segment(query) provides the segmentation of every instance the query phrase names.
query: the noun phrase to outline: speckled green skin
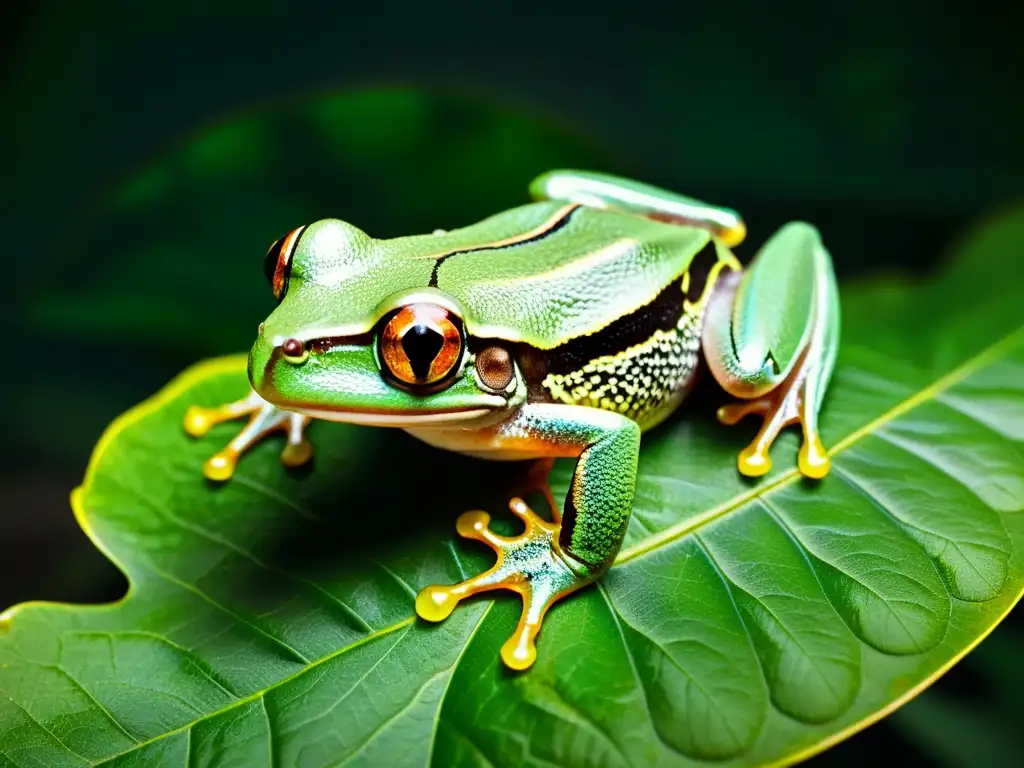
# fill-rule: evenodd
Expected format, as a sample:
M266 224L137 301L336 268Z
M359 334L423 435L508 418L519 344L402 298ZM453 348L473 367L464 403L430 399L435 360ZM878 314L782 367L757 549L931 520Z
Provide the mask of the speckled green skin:
M562 513L562 526L559 542L563 549L594 572L600 572L614 556L625 533L633 501L641 431L636 422L614 413L593 409L540 404L524 409L505 429L511 433L533 433L537 439L562 441L582 447Z
M273 405L318 418L401 427L434 445L488 458L573 457L577 460L557 544L583 583L608 568L621 543L631 511L641 434L677 406L691 384L701 344L716 380L736 396L753 397L772 391L800 365L815 414L833 366L838 335L838 303L830 261L812 226L788 224L763 249L745 274L722 241L742 239L742 224L733 212L705 205L647 185L597 174L555 171L536 180L530 190L541 200L447 233L378 240L337 219L314 222L300 236L292 256L289 290L263 326L250 355L250 376L255 392ZM374 332L380 320L397 307L426 302L442 305L463 320L469 347L459 367L441 389L415 393L393 386L382 373ZM502 392L485 387L473 366L475 351L494 343L512 351L516 374ZM280 349L287 338L309 343L330 338L330 351L296 363L285 360ZM631 338L653 318L662 324L642 337ZM705 275L698 280L692 267L702 260Z
M522 451L534 456L578 458L569 491L563 506L559 544L577 561L581 574L595 575L601 572L615 555L624 534L632 508L641 431L639 423L620 414L596 408L535 402L522 405L511 418L473 431L472 442L462 442L461 450L485 458L508 458L510 453ZM410 430L420 438L443 447L460 433L457 428Z
M348 223L329 218L309 225L295 248L289 297L266 321L264 337L353 336L371 331L381 317L414 290L440 294L456 305L470 335L525 343L546 350L598 329L652 300L668 283L682 275L690 261L712 238L708 231L693 227L681 227L620 212L581 207L567 212L564 224L536 240L504 248L486 247L537 230L567 207L563 201L544 201L521 206L447 233L375 240Z

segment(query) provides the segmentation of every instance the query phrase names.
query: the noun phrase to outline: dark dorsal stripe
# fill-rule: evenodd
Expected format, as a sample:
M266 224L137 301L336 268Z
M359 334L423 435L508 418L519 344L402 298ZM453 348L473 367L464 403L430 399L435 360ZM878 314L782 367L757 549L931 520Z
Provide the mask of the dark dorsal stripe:
M450 258L462 254L494 250L504 250L536 242L558 231L568 224L573 213L581 207L579 204L573 204L562 209L561 215L543 224L538 228L524 234L521 239L511 238L494 243L448 252L438 257L433 268L429 283L429 287L437 287L439 270L442 264Z
M713 240L709 241L693 259L687 270L690 277L686 297L692 302L698 301L704 292L708 279L713 267L719 260L718 253Z
M578 370L591 361L602 356L616 354L651 338L656 330L669 331L677 326L684 310L684 300L697 301L704 290L711 268L718 259L714 244L710 241L697 255L689 267L690 277L687 293L683 293L681 276L660 292L653 301L614 321L600 331L579 337L548 351L545 355L547 361L546 372L554 374L565 374Z
M669 330L677 325L682 315L684 297L679 279L663 290L653 301L629 314L619 318L601 330L572 340L548 351L546 372L556 374L564 374L578 370L595 358L618 353L651 337L656 330Z

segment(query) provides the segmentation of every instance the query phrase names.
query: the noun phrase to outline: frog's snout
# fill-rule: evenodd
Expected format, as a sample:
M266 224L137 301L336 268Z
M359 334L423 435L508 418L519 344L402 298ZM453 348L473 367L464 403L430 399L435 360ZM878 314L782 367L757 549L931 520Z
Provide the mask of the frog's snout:
M289 367L303 365L309 358L312 346L298 338L290 337L276 343L262 329L250 351L248 371L251 384L254 390L266 399L273 387L273 375L271 369L275 365Z

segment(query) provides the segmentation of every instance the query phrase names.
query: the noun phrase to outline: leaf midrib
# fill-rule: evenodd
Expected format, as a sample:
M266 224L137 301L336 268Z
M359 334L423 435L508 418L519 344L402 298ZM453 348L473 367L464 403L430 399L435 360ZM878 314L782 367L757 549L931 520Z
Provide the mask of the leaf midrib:
M1013 347L1024 334L1024 324L974 355L953 370L881 414L836 443L829 452L830 458L838 455L862 439L916 407L931 400L977 371L1000 359L1006 350ZM628 562L682 538L750 502L796 481L801 476L797 468L791 468L770 481L734 497L698 515L653 535L620 552L612 567ZM365 636L356 641L314 661L292 674L262 689L169 731L140 742L125 750L89 765L99 766L166 738L188 731L200 722L211 719L254 701L262 700L266 694L305 674L310 670L328 662L362 645L411 625L417 617L412 616Z
M835 444L828 452L829 458L834 457L862 439L921 404L929 401L975 372L999 359L1004 349L1014 346L1018 336L1024 336L1024 325L1020 327L975 355L949 373L892 407ZM768 494L778 488L791 484L801 476L799 470L794 466L767 483L755 487L700 514L662 531L620 552L613 565L620 565L687 535L696 530L755 499Z

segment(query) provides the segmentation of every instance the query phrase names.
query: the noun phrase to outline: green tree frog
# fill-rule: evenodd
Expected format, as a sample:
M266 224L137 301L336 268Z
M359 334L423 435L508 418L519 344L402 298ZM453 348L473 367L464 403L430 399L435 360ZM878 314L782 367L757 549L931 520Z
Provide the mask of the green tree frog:
M745 227L739 214L642 183L592 172L560 170L545 173L530 184L533 201L457 230L380 240L341 220L327 219L296 228L271 246L265 272L279 304L261 326L249 357L250 397L216 408L190 408L184 426L193 435L203 435L217 422L249 416L238 436L206 462L204 472L210 480L227 480L244 450L274 431L286 432L285 465L300 465L312 455L303 433L311 418L401 428L434 446L488 459L537 460L546 468L558 456L577 460L567 496L550 523L514 497L509 507L526 525L522 535L507 537L491 531L486 513L466 512L456 523L458 534L488 544L498 554L494 567L457 585L426 585L414 603L419 616L434 623L448 617L461 599L487 590L508 589L520 594L524 608L517 628L500 653L511 669L527 669L536 658L535 638L552 603L602 576L618 552L632 509L641 435L667 417L689 392L702 358L719 385L738 400L719 409L719 421L730 425L753 413L764 419L755 439L737 457L741 474L760 476L770 470L769 448L783 427L799 422L804 436L797 463L802 475L821 479L831 467L817 430L818 411L835 362L839 333L839 302L833 266L815 227L790 222L766 242L745 271L729 249L745 239Z

